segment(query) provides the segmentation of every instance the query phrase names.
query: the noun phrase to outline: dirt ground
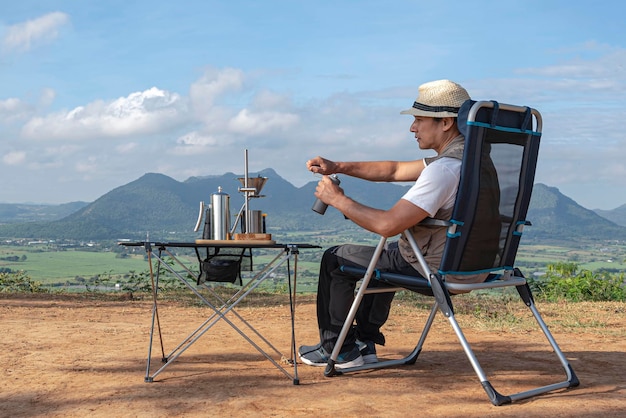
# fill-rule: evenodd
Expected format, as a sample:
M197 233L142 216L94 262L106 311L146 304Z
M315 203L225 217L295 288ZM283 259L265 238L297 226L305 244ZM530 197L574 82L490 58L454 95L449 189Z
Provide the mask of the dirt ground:
M4 357L0 369L0 415L9 417L60 416L67 417L240 416L285 417L290 416L347 417L441 416L445 417L498 416L618 417L626 415L626 310L623 303L576 304L538 307L581 381L582 385L499 407L491 405L447 321L439 314L416 365L325 378L322 369L298 363L299 386L286 376L222 320L149 383L145 382L152 305L150 300L103 299L84 296L38 295L0 295L0 339ZM459 322L468 324L466 335L495 388L504 394L564 380L564 374L541 334L529 331L525 326L484 327L472 320L472 315L459 315ZM394 358L409 351L415 344L428 311L394 303L392 317L385 326L388 344L378 350L380 358ZM166 356L185 337L208 317L209 309L188 303L168 301L159 303L159 317ZM291 329L287 304L271 302L261 306L241 306L237 311L284 353L289 353ZM313 344L317 338L313 301L310 297L298 299L296 310L296 343ZM158 335L153 343L152 373L163 364Z

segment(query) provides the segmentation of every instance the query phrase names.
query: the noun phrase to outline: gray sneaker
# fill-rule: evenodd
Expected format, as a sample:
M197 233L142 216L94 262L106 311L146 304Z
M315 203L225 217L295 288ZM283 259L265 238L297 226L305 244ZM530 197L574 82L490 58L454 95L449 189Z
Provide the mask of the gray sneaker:
M321 342L317 344L308 346L304 345L303 345L299 347L298 352L299 356L302 356L313 351L315 351L321 348Z
M300 359L304 363L308 365L320 367L326 366L330 358L330 354L322 346L312 351L306 352L302 354L303 349L307 346L302 346L299 350ZM355 345L352 350L340 353L335 364L336 369L340 369L354 367L363 365L364 361L357 346ZM310 348L315 346L308 346L309 347Z
M375 345L374 341L363 341L357 340L356 343L363 358L365 364L370 364L378 362Z

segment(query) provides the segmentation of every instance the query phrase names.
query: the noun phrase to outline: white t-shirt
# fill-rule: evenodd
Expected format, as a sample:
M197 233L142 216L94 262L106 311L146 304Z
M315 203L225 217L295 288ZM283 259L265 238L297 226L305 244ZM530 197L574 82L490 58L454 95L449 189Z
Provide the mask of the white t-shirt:
M454 158L444 157L436 160L425 167L417 181L402 198L410 202L419 207L428 213L430 217L434 217L439 209L449 209L454 205L460 177L461 160Z

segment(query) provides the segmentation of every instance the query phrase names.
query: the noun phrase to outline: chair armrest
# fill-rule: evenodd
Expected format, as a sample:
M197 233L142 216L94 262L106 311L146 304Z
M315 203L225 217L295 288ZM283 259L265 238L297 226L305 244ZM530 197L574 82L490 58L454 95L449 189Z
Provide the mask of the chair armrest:
M420 222L419 225L431 226L435 226L448 227L452 225L453 224L449 221L427 217Z

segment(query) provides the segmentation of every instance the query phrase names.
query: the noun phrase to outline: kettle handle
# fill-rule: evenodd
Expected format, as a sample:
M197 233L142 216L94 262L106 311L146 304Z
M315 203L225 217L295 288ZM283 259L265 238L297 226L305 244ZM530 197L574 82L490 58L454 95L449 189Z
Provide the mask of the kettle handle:
M198 217L197 222L194 228L194 232L197 232L199 229L202 222L202 217L204 213L204 205L205 207L204 201L200 201L200 204Z

